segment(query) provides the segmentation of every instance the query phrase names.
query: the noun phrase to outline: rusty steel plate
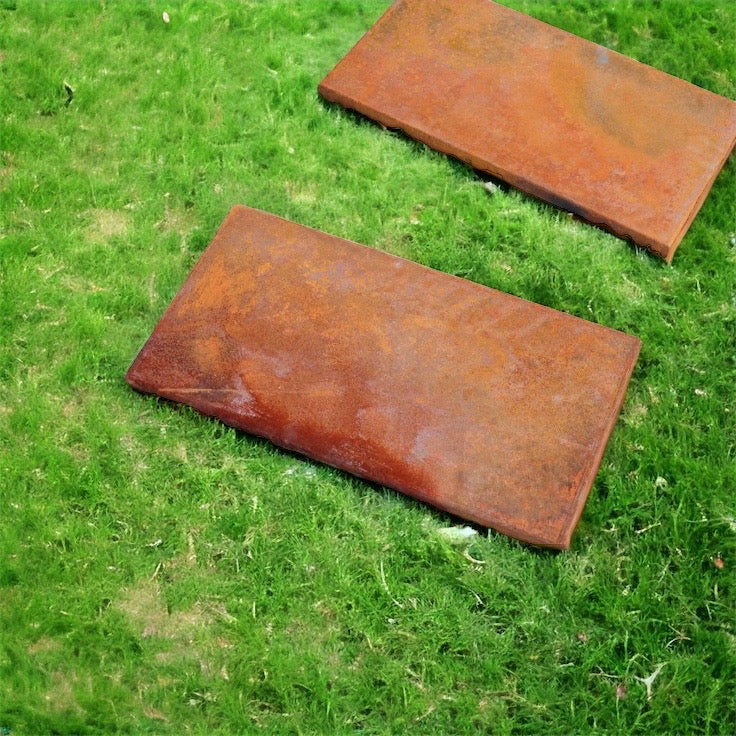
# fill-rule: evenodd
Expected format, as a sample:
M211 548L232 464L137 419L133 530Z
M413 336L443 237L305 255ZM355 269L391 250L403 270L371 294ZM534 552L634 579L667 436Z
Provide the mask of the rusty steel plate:
M567 549L621 406L640 346L639 340L622 333L240 205L228 216L128 371L127 380L136 389L190 405L202 413L317 460L397 490L469 520L535 544Z
M503 180L528 193L644 246L669 262L736 142L736 103L547 24L487 0L398 0L322 81L318 89L324 98L356 111Z

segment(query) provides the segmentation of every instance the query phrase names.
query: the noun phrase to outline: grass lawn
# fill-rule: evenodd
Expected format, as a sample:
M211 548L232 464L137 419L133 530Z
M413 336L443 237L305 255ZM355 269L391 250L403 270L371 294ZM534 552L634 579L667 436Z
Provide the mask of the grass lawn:
M733 734L736 729L736 452L736 159L727 164L670 266L630 245L510 189L488 193L476 171L319 100L316 85L387 7L386 0L119 2L0 0L0 734L154 733L575 734ZM124 383L123 374L233 203L249 205L639 336L642 354L570 552L556 553L529 548L491 531L456 547L438 532L456 521L410 499L292 455L181 407L137 394ZM722 1L503 0L506 4L731 98L736 98L736 4Z

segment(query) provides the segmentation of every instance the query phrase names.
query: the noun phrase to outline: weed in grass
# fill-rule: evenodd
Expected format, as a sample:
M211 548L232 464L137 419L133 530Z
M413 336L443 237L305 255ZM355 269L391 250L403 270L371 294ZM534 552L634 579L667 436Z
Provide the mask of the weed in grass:
M387 6L385 2L180 2L157 8L142 3L0 2L0 681L0 729L9 733L415 733L419 734L732 733L736 708L734 445L735 205L736 167L729 161L670 267L598 230L503 186L488 191L484 177L445 157L319 100L315 86ZM532 550L494 533L478 535L466 549L438 534L454 520L408 499L284 452L177 406L133 393L123 382L124 372L231 206L238 201L637 335L644 341L641 357L570 553ZM512 6L732 98L736 10L726 2L603 3L513 0Z

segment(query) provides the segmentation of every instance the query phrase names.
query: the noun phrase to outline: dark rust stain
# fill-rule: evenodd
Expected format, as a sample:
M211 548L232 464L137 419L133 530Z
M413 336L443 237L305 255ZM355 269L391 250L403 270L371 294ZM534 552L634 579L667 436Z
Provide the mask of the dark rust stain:
M278 445L400 491L455 514L535 544L566 548L580 515L617 416L640 348L636 338L249 208L235 206L127 372L127 379L134 388L187 404L244 431L265 437Z
M389 128L398 128L424 143L643 246L670 261L736 142L736 103L568 33L487 0L398 0L324 79L318 89L326 99L362 113Z

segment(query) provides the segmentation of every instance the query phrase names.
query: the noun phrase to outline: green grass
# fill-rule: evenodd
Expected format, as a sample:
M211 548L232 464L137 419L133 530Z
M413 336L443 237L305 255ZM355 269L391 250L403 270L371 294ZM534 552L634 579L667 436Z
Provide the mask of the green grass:
M488 195L475 171L319 100L315 86L388 4L361 0L145 3L1 0L0 5L0 734L144 733L587 734L732 734L736 728L735 295L736 269L736 160L728 162L670 266L613 237L511 190ZM134 393L122 375L231 206L247 204L637 335L643 340L642 355L570 552L559 554L531 549L493 532L477 536L467 551L486 564L474 564L436 531L455 521L404 497L286 453L180 407ZM731 98L736 97L736 5L724 1L605 2L508 0L508 4ZM644 681L662 665L648 695Z

